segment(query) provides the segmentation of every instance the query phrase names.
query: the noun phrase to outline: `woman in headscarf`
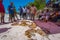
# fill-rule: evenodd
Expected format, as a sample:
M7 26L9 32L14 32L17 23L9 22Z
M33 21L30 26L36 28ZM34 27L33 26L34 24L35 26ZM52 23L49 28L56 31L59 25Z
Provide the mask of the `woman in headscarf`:
M0 15L1 23L4 23L4 17L5 11L3 3L2 5L3 0L0 0Z

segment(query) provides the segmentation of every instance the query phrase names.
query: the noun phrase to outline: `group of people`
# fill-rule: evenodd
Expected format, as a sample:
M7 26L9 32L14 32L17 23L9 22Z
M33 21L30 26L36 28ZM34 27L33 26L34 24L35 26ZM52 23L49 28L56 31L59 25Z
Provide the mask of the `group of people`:
M36 16L37 16L39 20L42 20L46 22L49 21L55 21L56 22L59 18L60 20L60 11L57 11L48 9L40 10L38 11L35 5L33 3L31 6L21 7L21 6L18 8L19 12L20 13L17 13L16 8L13 3L12 1L8 7L9 18L9 22L13 22L19 19L19 18L22 19L20 18L27 19L34 20ZM5 13L4 5L2 4L3 0L0 0L0 17L1 23L5 23L4 19ZM19 14L20 16L21 17L16 16Z
M20 5L19 9L18 7L19 13L16 11L16 7L15 7L13 2L12 1L8 7L9 18L9 22L13 22L19 19L20 18L21 20L21 18L25 19L29 19L34 20L34 18L36 14L37 9L34 5L33 3L31 6L27 6L21 7ZM0 0L0 17L1 23L5 23L4 18L5 14L5 11L4 6L2 2L4 1L2 0ZM21 17L18 17L18 13L20 16Z
M46 22L48 21L57 22L59 19L60 21L60 11L58 11L47 9L43 9L45 10L41 10L38 12L39 18L39 20L42 20Z
M29 19L34 20L35 14L36 16L37 9L34 5L33 3L31 6L21 7L20 5L19 10L20 20L21 18L25 19ZM13 22L16 20L15 18L17 18L18 21L18 19L16 9L12 1L8 7L9 17L9 19L12 23Z

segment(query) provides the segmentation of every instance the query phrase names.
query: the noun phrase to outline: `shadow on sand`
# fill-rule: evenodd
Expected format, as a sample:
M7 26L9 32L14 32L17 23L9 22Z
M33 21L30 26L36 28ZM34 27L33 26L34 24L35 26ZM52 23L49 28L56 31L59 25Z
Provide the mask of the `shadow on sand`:
M0 33L3 33L9 30L10 29L12 28L0 28Z

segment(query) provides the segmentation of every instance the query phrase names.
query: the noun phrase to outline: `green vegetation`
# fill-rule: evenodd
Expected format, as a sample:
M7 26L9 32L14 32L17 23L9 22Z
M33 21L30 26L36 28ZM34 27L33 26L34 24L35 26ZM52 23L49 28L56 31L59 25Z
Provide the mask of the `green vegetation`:
M32 2L28 4L30 5L34 4L37 8L39 11L39 9L43 9L45 6L46 5L45 0L34 0L33 4Z

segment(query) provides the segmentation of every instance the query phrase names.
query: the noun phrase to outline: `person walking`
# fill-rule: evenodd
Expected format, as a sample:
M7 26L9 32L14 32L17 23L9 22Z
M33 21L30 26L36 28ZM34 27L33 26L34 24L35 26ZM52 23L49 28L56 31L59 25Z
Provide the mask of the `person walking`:
M3 0L0 0L0 15L1 23L5 23L4 19L5 13L4 5L2 4Z
M26 12L27 14L27 10L26 7L23 7L23 19L27 19Z
M14 20L14 8L13 3L12 1L8 7L9 15L9 20L10 22L14 22L15 18Z
M16 18L15 21L17 19L18 21L18 18L15 6L14 7L14 18Z
M23 17L23 9L20 5L19 11L20 19Z
M27 19L30 19L31 17L30 10L30 6L27 6L27 11L26 16L27 14Z
M37 9L33 3L30 9L31 11L31 19L34 20L35 18L36 13Z

